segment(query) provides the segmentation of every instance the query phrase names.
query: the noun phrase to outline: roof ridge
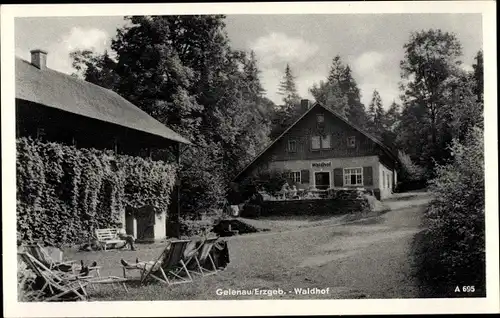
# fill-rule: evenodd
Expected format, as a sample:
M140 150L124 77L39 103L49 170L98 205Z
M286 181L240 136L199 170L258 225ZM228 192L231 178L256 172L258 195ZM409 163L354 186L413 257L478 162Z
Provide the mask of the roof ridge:
M41 71L49 71L54 72L69 78L76 81L81 82L92 85L100 89L107 90L115 93L117 93L112 90L86 80L78 77L79 76L73 76L72 74L68 74L58 70L48 67L47 67L43 70L38 69ZM36 68L31 62L20 57L16 56L16 58L20 59L31 66ZM124 98L124 97L118 94L120 97Z
M126 123L127 119L115 117L111 117L111 119L102 119L106 122L127 127L148 133L160 136L165 138L189 144L192 142L181 135L149 114L115 91L90 82L80 78L48 67L42 70L39 69L30 62L21 57L15 56L16 63L21 63L22 67L21 72L27 72L32 76L35 74L40 74L40 76L48 76L53 81L64 81L73 86L77 85L82 87L86 90L90 91L100 98L106 98L112 103L116 103L116 107L121 108L123 112L131 112L141 120L149 121L149 128L142 127L136 126L137 122L136 120L132 126L130 122ZM90 102L86 106L95 110L95 106ZM74 113L75 111L62 108L56 106L56 108ZM92 115L76 112L78 114L89 117L94 118ZM85 99L96 99L86 95ZM16 82L18 74L16 70Z
M337 112L325 106L321 102L315 101L311 107L301 115L299 116L297 120L292 123L287 129L277 137L257 155L255 156L253 160L242 169L233 179L233 181L239 177L243 173L259 158L268 150L280 139L293 127L308 114L311 110L317 106L321 107L329 112L336 117L340 119L345 123L361 133L386 150L389 154L394 156L397 158L393 153L391 149L382 142L356 125L352 123L342 116Z

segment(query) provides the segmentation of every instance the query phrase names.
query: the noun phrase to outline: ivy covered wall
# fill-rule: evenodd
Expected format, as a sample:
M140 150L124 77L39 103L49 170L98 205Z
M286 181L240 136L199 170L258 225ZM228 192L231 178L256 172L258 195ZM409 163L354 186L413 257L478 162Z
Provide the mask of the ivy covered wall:
M116 154L111 151L91 149L83 149L51 142L43 142L29 138L18 138L17 143L17 242L42 241L47 244L57 246L81 243L88 240L93 234L96 228L104 228L113 226L122 221L122 216L127 205L137 208L147 205L153 206L158 212L167 210L170 200L170 194L174 185L177 169L175 165L143 158Z

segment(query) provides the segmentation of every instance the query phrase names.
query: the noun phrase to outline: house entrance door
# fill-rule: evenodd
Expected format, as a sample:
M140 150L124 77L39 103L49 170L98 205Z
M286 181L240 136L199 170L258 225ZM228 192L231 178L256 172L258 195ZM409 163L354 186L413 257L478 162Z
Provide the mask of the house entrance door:
M329 188L330 186L330 173L328 172L315 172L315 185L317 189L325 190Z
M136 217L137 223L137 240L144 242L154 241L154 237L155 213L153 209L149 206L144 206L144 207L137 209Z

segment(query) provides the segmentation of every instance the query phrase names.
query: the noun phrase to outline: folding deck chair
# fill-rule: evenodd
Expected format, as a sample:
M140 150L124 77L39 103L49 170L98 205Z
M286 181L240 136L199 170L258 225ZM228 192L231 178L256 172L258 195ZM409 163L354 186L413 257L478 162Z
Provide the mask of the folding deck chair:
M57 269L61 266L67 266L71 268L71 272L75 275L80 276L79 274L75 272L75 268L74 264L78 261L72 260L59 262L54 260L49 254L44 247L39 244L25 244L24 247L25 251L29 253L30 255L34 257L41 263L47 267L52 270ZM88 267L89 271L96 271L97 276L100 277L100 266L90 267L92 266Z
M216 237L208 238L205 240L200 248L200 252L194 256L199 270L199 274L203 276L213 275L218 273L216 266L210 252L216 242L220 238ZM212 269L206 267L207 262Z
M85 288L89 283L84 281L75 276L70 278L62 276L60 271L50 269L40 262L33 256L26 252L17 253L29 269L33 271L35 275L43 281L43 285L40 290L43 294L48 293L49 297L43 300L48 301L59 300L67 295L71 295L73 299L82 300L88 300L88 295Z
M141 270L141 285L150 277L168 285L184 283L189 283L193 281L184 261L183 257L186 247L190 240L173 240L168 244L157 259L153 262L143 262L139 263L143 268L139 268L135 266L131 267L123 266L123 270L124 278L126 278L126 270ZM181 276L183 272L187 277ZM168 276L171 276L170 280Z

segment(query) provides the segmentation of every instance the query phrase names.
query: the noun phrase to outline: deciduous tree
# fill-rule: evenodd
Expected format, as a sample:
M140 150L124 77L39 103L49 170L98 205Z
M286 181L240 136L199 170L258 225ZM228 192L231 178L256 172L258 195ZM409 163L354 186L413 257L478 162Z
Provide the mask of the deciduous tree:
M400 64L403 82L402 86L404 107L409 107L423 115L418 122L418 129L427 133L429 138L420 139L420 141L429 144L420 146L414 145L415 149L421 149L426 148L427 153L421 154L426 161L425 165L432 168L434 160L440 160L438 153L440 148L439 141L440 134L439 130L440 122L443 118L444 92L446 88L446 80L451 76L457 73L461 64L460 57L462 53L462 46L454 34L433 29L425 31L413 32L409 40L404 46L405 55ZM413 152L412 156L417 158L417 153Z
M231 48L225 29L224 15L182 16L139 16L125 17L130 24L118 30L111 47L116 55L115 63L107 63L107 58L91 52L78 52L72 55L76 69L86 79L114 90L163 123L190 139L196 145L182 149L181 189L183 196L182 204L185 210L192 211L214 207L222 198L225 186L241 165L249 160L267 141L268 121L263 119L268 102L262 98L263 90L259 81L256 57ZM113 75L110 82L108 72Z

